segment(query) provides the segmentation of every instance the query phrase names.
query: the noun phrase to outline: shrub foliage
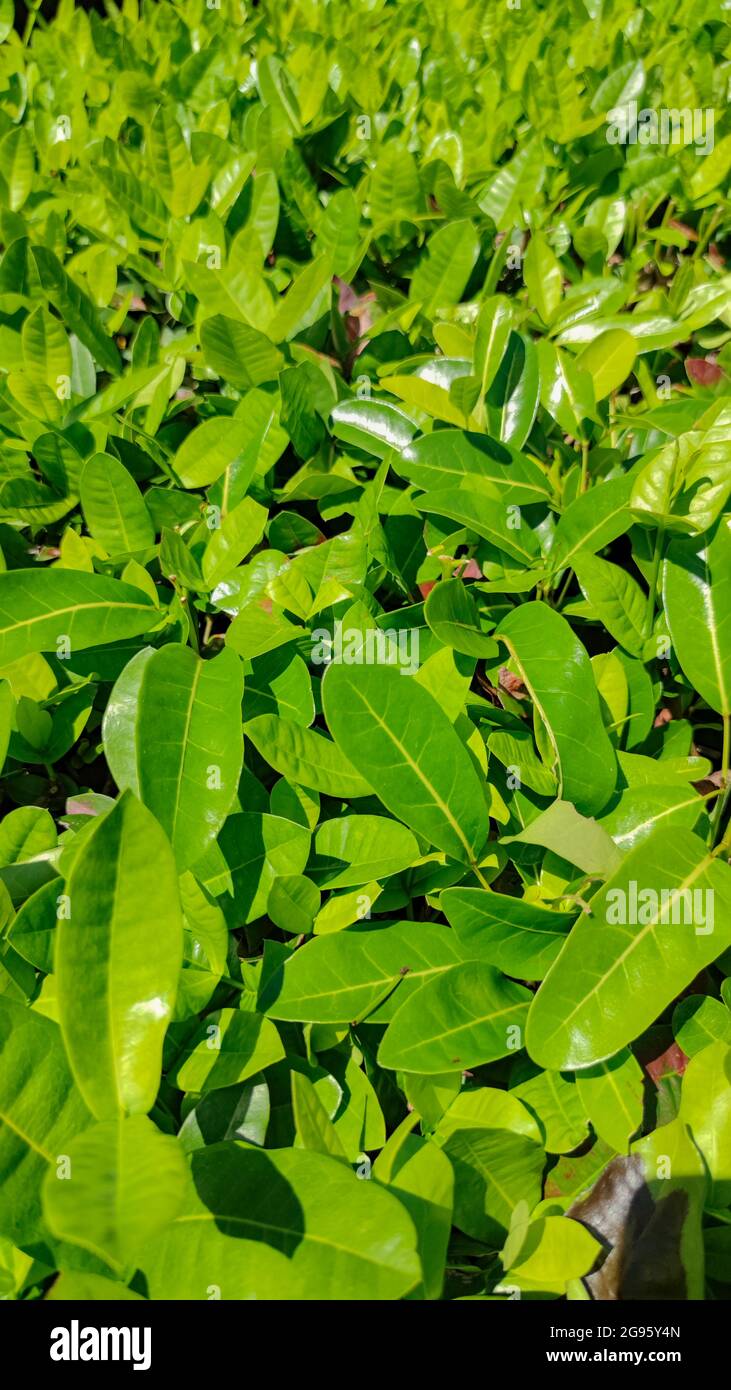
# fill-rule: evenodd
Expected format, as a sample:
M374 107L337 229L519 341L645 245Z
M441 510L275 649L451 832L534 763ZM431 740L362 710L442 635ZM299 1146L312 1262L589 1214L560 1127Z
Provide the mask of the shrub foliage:
M731 877L726 802L731 740L731 361L729 13L712 0L516 0L291 0L108 4L104 17L63 1L50 21L32 10L22 36L0 2L0 923L0 1282L11 1297L170 1299L704 1298L731 1285Z

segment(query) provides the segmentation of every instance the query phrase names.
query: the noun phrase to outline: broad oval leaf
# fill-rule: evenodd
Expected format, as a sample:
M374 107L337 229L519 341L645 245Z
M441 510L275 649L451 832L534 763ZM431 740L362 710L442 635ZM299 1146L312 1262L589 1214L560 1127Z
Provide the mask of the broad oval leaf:
M379 1063L386 1068L432 1074L456 1068L467 1069L505 1056L520 1044L531 998L530 990L506 979L490 966L476 961L453 966L426 983L399 1008L381 1043L378 1055Z
M474 863L487 838L488 819L482 786L468 754L443 711L421 686L392 667L331 665L323 681L323 705L328 725L339 749L364 777L368 777L387 809L439 847L465 863Z
M182 921L175 865L169 843L154 816L128 790L86 836L74 860L67 885L65 912L57 931L56 966L59 1017L69 1059L83 1097L98 1120L110 1119L121 1113L144 1114L152 1107L159 1086L163 1037L173 1007L182 957Z
M180 870L194 865L218 834L235 800L243 757L242 712L243 668L235 652L225 648L214 659L203 661L189 648L172 642L157 651L143 650L126 668L111 694L102 727L106 758L120 791L129 787L156 816L171 842Z
M367 1017L371 1022L387 1018L428 979L458 963L463 957L454 934L439 924L405 922L359 924L342 931L318 937L297 950L264 984L258 1006L274 1019L343 1024Z
M142 496L131 475L118 460L107 454L97 453L90 458L83 469L80 486L81 502L88 529L110 555L125 554L146 549L154 544L154 530Z
M620 869L592 899L590 914L581 916L539 990L531 1008L526 1037L529 1054L539 1065L560 1070L588 1067L613 1056L642 1033L699 972L731 945L731 868L707 852L701 840L685 829L658 829L626 857Z
M518 667L548 736L555 758L555 770L559 779L559 796L571 802L583 815L592 816L604 808L616 784L616 763L613 749L603 724L597 691L586 651L564 618L544 604L529 601L512 611L496 631L496 636L506 644Z
M0 573L0 666L36 652L78 651L142 634L155 626L160 621L160 615L148 593L106 576L58 569L46 570L18 570Z
M130 1264L141 1247L176 1216L183 1202L188 1179L183 1151L175 1138L162 1132L143 1115L107 1120L88 1129L68 1146L69 1176L54 1168L48 1172L43 1187L43 1204L47 1222L56 1236L80 1246L121 1270Z
M421 1279L414 1226L400 1202L376 1182L361 1182L340 1160L308 1150L280 1149L261 1151L227 1142L199 1150L192 1157L192 1181L187 1204L176 1221L139 1257L153 1298L205 1299L214 1285L222 1299L303 1299L317 1289L319 1297L336 1300L397 1299L405 1295Z

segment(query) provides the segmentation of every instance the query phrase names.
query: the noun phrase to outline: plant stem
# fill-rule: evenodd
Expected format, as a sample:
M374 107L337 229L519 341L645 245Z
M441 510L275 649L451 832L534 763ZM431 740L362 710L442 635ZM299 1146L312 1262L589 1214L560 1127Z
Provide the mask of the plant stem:
M27 16L22 39L23 46L27 47L38 16L38 8L29 9Z
M571 581L573 571L569 566L563 579L558 593L553 601L553 606L558 609L563 601Z
M656 531L651 574L649 584L644 629L644 634L646 638L651 636L653 628L655 613L656 592L663 552L665 528L661 523Z
M589 444L587 440L581 440L581 447L582 458L581 471L581 479L580 490L582 493L586 491L588 487L589 476L588 471Z
M721 764L721 789L713 812L711 830L711 844L717 839L720 831L721 825L731 789L730 773L731 761L731 715L725 713L722 717L723 723L722 755ZM724 845L723 839L719 844L719 849Z

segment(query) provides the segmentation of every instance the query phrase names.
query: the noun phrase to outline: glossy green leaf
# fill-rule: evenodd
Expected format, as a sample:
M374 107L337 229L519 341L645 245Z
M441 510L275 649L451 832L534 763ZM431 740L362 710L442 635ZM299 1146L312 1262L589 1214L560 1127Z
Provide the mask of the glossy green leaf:
M125 554L146 549L154 543L154 530L143 499L134 481L123 465L109 455L100 452L87 461L82 474L80 489L81 503L89 531L110 555Z
M277 1150L262 1152L227 1144L212 1146L193 1155L192 1182L187 1206L162 1237L150 1245L141 1260L153 1299L166 1292L176 1298L248 1298L302 1299L316 1287L323 1298L345 1300L398 1299L421 1279L414 1225L398 1200L375 1183L362 1182L337 1159L307 1150Z
M337 746L357 769L371 777L386 808L438 846L465 862L474 862L487 836L487 815L479 780L467 753L441 709L426 691L391 667L349 667L333 664L324 679L324 712Z
M627 476L605 481L601 487L579 495L567 508L558 523L549 557L552 569L556 571L572 564L575 558L583 553L594 554L628 529L631 519L629 508L631 481Z
M182 1090L204 1093L243 1082L283 1057L284 1050L274 1025L257 1014L226 1008L206 1015L205 1020L186 1042L171 1071L171 1079Z
M517 665L547 734L555 762L559 796L573 803L582 814L589 817L604 808L615 785L614 754L602 723L597 692L586 651L561 616L540 603L526 603L509 614L495 634L504 642Z
M432 631L444 643L467 655L493 659L498 653L497 643L480 629L479 614L472 595L460 579L450 579L442 582L431 591L425 605L425 617Z
M598 402L620 387L625 382L633 367L637 353L636 343L631 334L622 329L613 329L602 333L583 349L577 360L577 369L588 372L592 380L595 398Z
M731 1194L731 1044L724 1041L717 1041L700 1051L689 1063L683 1079L680 1119L689 1126L695 1143L702 1153L711 1178L710 1205L721 1207L728 1205Z
M226 649L209 662L199 659L191 649L172 642L157 651L145 649L126 667L109 700L102 729L107 759L120 791L128 787L153 812L166 833L181 868L190 867L201 856L220 830L236 796L243 755L241 708L244 676L238 656Z
M593 1067L584 1069L576 1074L576 1084L579 1097L596 1133L620 1153L626 1152L630 1140L634 1138L642 1123L643 1111L643 1078L641 1068L629 1049L622 1049L613 1057Z
M160 617L148 594L126 583L104 576L64 570L36 571L20 569L0 575L0 662L4 665L36 652L70 653L139 635L156 626Z
M455 1067L470 1068L506 1055L520 1045L531 996L529 990L506 979L490 966L475 962L453 966L425 984L400 1007L379 1048L379 1060L382 1066L425 1074L441 1072Z
M246 736L270 765L292 782L335 796L359 797L371 795L371 786L353 765L332 742L316 731L303 728L298 724L275 715L261 715L248 721L245 727Z
M728 519L721 519L712 536L705 543L676 540L670 545L664 567L663 596L672 642L683 670L712 708L728 716L731 712L731 664L728 635L731 618L731 536Z
M159 1084L163 1037L174 1001L182 955L182 922L174 861L168 841L152 814L128 791L107 815L97 821L74 859L66 890L65 912L57 929L56 968L59 1013L66 1051L83 1097L96 1117L105 1121L121 1113L146 1114L153 1104Z
M291 956L264 986L258 1003L269 1016L278 1019L343 1024L368 1016L369 1021L390 1017L422 984L464 959L459 946L447 929L435 923L404 923L359 923L343 931L318 937Z
M58 1155L67 1152L69 1144L91 1124L91 1118L69 1068L58 1024L6 997L0 999L0 1032L2 1064L0 1071L0 1172L2 1176L2 1194L0 1198L0 1225L4 1236L16 1243L36 1242L46 1231L41 1209L40 1187L47 1172L55 1178Z
M162 1134L148 1118L140 1115L105 1121L86 1130L68 1146L68 1169L49 1170L42 1189L45 1217L54 1234L86 1249L120 1270L132 1262L137 1251L176 1216L184 1197L188 1177L182 1150L173 1136Z
M545 1154L541 1145L523 1135L505 1129L456 1129L447 1139L444 1150L454 1169L455 1192L454 1203L454 1220L459 1229L487 1245L498 1243L509 1225L512 1212L519 1203L526 1201L531 1209L540 1198L541 1178L545 1162Z
M447 888L440 896L440 907L455 931L465 956L471 955L519 979L542 979L564 944L567 930L574 920L572 913L552 911L536 903L486 890L459 888Z
M393 466L407 479L426 491L458 488L476 490L487 496L518 505L545 500L548 490L546 479L537 465L506 443L499 442L487 436L460 430L448 429L433 432L401 447Z
M611 1057L639 1035L698 974L731 944L731 872L728 866L706 852L701 841L686 829L659 829L625 857L621 868L591 900L591 913L580 918L534 999L527 1031L527 1046L531 1057L541 1065L561 1069L585 1068Z

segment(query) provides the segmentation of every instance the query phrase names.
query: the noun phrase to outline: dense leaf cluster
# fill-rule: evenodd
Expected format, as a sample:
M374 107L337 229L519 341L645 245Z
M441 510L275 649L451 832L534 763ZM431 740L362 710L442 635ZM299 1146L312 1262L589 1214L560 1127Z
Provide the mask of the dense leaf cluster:
M731 231L730 14L713 0L519 0L287 0L111 4L105 17L63 0L51 22L34 11L18 36L10 0L0 1L0 1284L9 1297L198 1299L681 1298L725 1297L731 1284L731 843L726 805L731 743Z

